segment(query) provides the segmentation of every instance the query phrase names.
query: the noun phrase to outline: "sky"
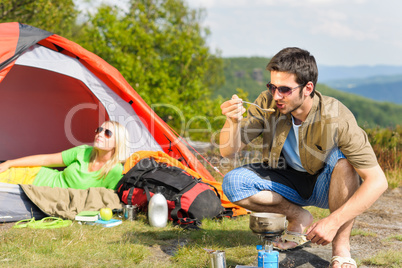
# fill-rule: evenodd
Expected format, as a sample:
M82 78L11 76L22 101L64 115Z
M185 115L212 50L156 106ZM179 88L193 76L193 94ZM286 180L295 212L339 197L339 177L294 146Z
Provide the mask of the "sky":
M204 8L205 14L202 24L210 29L211 33L206 42L213 51L220 50L223 57L257 56L271 57L283 48L293 46L306 49L314 55L318 64L331 66L338 65L348 66L365 65L402 65L402 1L397 0L253 0L185 0L192 9Z
M193 9L203 9L205 13L201 24L209 29L211 33L206 42L214 53L217 48L223 57L247 57L254 56L271 57L283 48L293 46L299 47L310 51L315 57L318 65L334 66L339 65L346 66L367 65L371 66L380 65L391 65L402 66L402 0L254 0L183 0ZM102 3L116 5L124 8L130 0L91 0L91 7L86 6L85 0L74 0L81 8L90 9Z

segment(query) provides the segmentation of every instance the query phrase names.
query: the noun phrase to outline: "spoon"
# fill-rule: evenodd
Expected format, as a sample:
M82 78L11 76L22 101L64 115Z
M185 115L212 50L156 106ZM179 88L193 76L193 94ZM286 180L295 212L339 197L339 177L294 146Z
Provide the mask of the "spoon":
M271 108L266 109L262 108L258 105L257 104L245 101L241 101L244 103L245 103L257 106L257 107L263 111L268 112L275 112L275 109Z

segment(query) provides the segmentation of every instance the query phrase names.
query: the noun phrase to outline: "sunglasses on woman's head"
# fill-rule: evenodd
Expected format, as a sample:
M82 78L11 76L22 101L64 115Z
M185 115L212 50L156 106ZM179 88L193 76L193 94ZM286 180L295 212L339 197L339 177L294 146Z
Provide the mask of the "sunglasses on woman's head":
M286 86L282 86L278 87L273 84L269 82L267 85L266 85L272 95L274 95L276 90L278 91L278 95L281 97L289 96L294 90L298 88L303 86L304 85L299 85L293 88L288 87Z
M105 133L105 137L107 138L111 138L113 134L114 133L110 130L102 127L98 127L95 131L96 134L99 134L104 131Z

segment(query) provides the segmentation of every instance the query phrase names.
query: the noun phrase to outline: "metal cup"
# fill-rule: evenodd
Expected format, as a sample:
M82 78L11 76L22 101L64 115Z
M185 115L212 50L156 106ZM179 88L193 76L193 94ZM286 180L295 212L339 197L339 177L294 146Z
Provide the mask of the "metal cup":
M125 205L123 208L123 214L125 219L127 220L134 221L136 219L137 213L136 206L132 205Z
M216 250L218 251L214 251L210 253L209 252L210 256L211 264L211 268L226 268L226 262L225 253L224 251Z

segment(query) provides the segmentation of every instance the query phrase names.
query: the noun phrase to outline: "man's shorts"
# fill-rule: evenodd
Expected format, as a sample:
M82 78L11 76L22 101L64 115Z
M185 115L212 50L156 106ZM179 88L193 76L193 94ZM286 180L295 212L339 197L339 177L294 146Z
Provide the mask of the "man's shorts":
M322 171L316 176L308 175L307 173L294 170L289 167L283 170L268 168L263 169L259 166L248 165L237 168L227 173L223 180L222 188L225 194L232 203L249 197L256 194L261 191L266 190L276 192L288 200L300 206L314 206L322 208L329 208L328 201L329 188L332 172L339 159L346 158L339 149L335 149L329 155ZM300 178L306 180L314 180L310 188L307 183L304 188L297 185L293 179L293 182L289 180L290 176L294 179Z

